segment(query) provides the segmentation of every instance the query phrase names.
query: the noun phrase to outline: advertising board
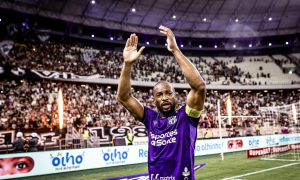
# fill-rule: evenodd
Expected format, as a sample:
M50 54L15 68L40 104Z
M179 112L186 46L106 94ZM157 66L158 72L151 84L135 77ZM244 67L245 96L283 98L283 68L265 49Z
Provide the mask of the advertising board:
M282 153L285 152L295 150L299 150L300 148L300 143L295 143L297 144L290 144L286 145L276 146L261 148L247 150L247 158L249 158L261 156L272 154Z
M131 146L116 146L93 148L61 150L11 154L0 155L0 165L2 169L0 173L0 179L8 179L31 176L57 173L74 171L105 167L109 167L147 162L148 158L148 145L133 145ZM224 139L221 145L220 139L197 140L195 146L195 156L214 154L221 153L222 146L225 153L230 152L267 147L272 144L278 144L279 146L300 143L300 134L287 134L283 135L259 136L241 137Z

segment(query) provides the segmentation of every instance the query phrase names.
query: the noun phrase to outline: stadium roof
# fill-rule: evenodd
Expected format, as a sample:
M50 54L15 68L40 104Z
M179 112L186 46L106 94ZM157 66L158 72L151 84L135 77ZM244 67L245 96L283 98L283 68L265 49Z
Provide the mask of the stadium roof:
M10 9L24 13L33 14L85 25L125 31L134 32L157 35L160 32L156 30L161 24L175 30L177 36L184 37L211 38L224 38L270 36L278 35L295 34L300 32L300 0L93 0L67 0L20 0L8 1L0 1L0 8Z

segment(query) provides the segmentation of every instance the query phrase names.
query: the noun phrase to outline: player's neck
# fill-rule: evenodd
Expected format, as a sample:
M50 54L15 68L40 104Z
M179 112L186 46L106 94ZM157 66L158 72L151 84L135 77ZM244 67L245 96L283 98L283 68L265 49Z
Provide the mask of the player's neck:
M175 112L175 110L167 113L164 113L160 112L160 116L161 118L166 117L168 117L174 114Z

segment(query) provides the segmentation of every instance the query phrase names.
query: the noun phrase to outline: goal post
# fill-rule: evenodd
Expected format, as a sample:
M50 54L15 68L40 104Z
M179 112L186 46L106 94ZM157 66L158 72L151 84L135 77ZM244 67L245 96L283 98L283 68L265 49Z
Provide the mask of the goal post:
M269 153L262 156L261 160L268 160L291 161L300 161L300 143L296 141L290 140L289 139L285 140L284 135L300 133L299 125L300 117L300 100L299 102L287 105L280 106L264 107L260 107L259 109L262 115L263 125L266 132L268 143L267 141L267 145Z

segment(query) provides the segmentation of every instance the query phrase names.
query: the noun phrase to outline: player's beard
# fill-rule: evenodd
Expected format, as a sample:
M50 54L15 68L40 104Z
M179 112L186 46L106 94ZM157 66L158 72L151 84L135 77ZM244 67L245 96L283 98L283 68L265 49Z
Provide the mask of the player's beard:
M175 103L169 102L164 102L160 104L156 104L157 107L160 113L161 113L166 117L172 115L175 111ZM166 104L170 105L170 109L169 107L167 110L162 107Z

